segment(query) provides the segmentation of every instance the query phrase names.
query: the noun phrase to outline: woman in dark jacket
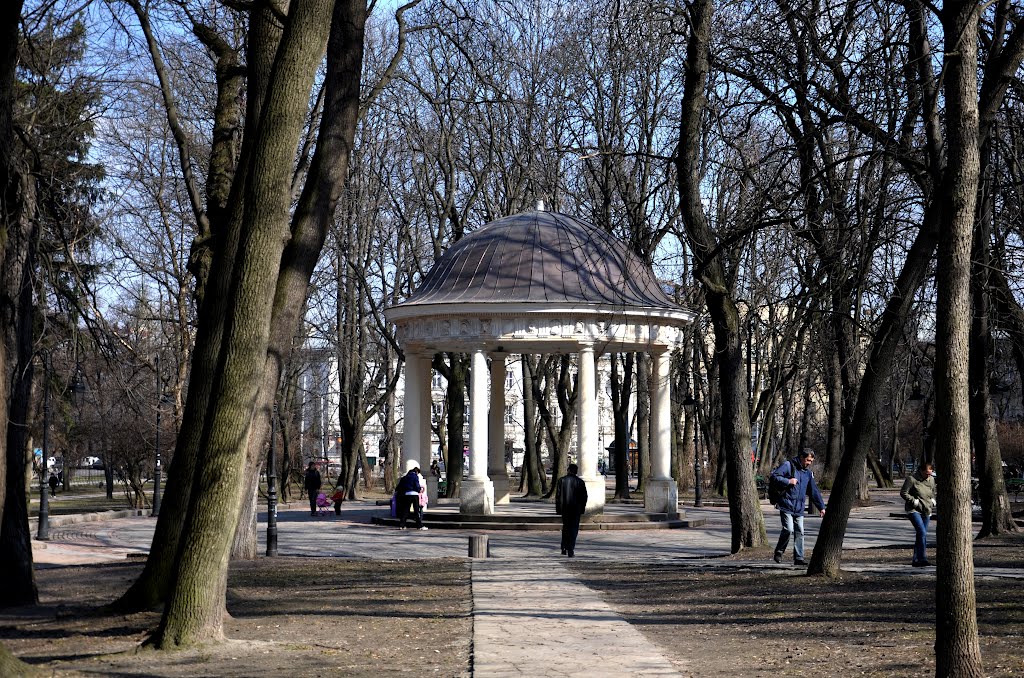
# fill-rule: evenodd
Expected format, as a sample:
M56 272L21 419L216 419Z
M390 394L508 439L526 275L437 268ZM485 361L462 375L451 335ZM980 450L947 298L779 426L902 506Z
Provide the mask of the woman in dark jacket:
M935 484L932 464L926 463L921 465L913 475L907 477L899 495L905 500L905 510L914 527L916 535L915 544L912 561L912 567L923 567L931 565L926 557L927 541L927 531L934 504L935 490Z

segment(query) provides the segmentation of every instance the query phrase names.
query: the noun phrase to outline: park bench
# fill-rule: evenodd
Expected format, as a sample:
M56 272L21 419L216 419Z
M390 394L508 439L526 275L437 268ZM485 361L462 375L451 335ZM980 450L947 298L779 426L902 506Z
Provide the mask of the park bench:
M1015 502L1020 501L1020 494L1024 492L1024 478L1010 478L1005 480L1005 483L1007 494L1012 494Z
M758 474L755 479L758 495L760 499L767 500L768 498L768 485L769 487L768 479Z

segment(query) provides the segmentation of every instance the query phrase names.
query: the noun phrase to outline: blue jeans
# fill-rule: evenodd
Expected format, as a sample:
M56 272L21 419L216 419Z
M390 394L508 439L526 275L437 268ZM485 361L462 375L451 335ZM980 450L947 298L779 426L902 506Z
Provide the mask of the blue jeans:
M785 552L791 536L794 536L794 561L804 560L804 514L795 515L784 511L780 511L782 530L775 550L775 554L781 557Z
M927 532L930 519L930 515L924 515L918 512L911 511L907 514L914 527L916 535L913 556L913 563L927 562Z

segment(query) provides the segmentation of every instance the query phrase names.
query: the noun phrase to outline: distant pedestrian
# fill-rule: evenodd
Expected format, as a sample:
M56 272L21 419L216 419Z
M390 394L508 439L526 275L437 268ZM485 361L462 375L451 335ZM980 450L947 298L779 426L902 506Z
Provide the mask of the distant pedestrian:
M567 469L567 474L558 480L556 488L556 513L562 517L561 546L561 554L573 557L580 524L580 518L584 514L587 504L588 496L585 482L578 477L578 465L570 464Z
M932 464L926 463L919 466L915 473L907 477L901 489L900 496L905 500L905 510L914 527L916 536L912 560L912 567L925 567L931 565L927 558L927 532L934 505L935 490L934 469Z
M56 474L51 474L49 478L48 483L50 490L50 496L55 497L57 492L57 488L59 483L59 480Z
M433 477L440 478L441 474L440 468L437 460L432 460L429 471Z
M341 505L344 501L345 497L345 493L344 488L338 485L330 498L334 506L334 511L336 515L340 515L341 511Z
M808 495L821 516L825 516L825 505L810 468L815 459L814 451L806 448L795 458L787 460L772 472L770 482L788 486L782 494L776 506L780 513L782 529L774 554L774 562L781 563L791 536L794 537L794 564L798 566L807 566L804 556L804 513Z
M313 516L317 516L317 497L322 484L321 473L317 470L315 462L310 461L305 473L304 484L304 488L308 495L311 512Z
M407 460L406 465L406 473L399 482L395 491L397 515L399 520L399 528L404 530L410 513L415 515L417 529L425 530L422 521L422 515L418 508L421 486L422 488L419 464L417 460Z

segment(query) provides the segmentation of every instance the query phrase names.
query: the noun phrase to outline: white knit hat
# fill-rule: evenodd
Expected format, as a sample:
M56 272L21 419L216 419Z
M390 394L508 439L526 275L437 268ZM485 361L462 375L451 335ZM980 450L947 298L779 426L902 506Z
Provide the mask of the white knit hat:
M419 461L412 459L407 460L405 466L406 472L409 472L415 469L419 469Z

